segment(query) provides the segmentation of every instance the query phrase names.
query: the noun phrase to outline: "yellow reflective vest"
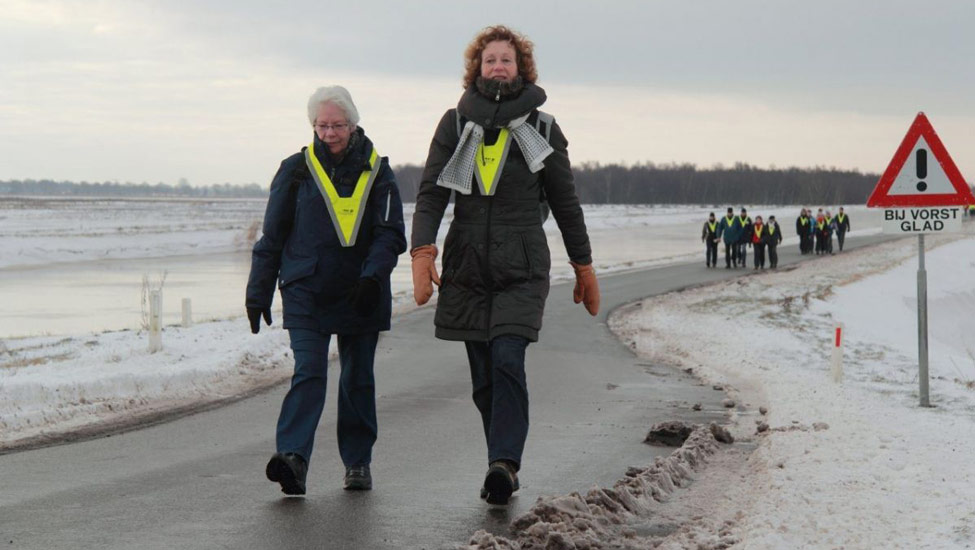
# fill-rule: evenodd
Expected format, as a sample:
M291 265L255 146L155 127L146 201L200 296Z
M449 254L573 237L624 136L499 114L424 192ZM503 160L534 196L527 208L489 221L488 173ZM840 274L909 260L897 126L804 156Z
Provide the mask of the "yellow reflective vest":
M377 166L378 154L374 146L369 160L370 168L362 172L350 197L341 197L320 162L314 154L314 142L305 149L306 163L324 199L340 242L343 247L349 247L354 246L370 191L378 172Z

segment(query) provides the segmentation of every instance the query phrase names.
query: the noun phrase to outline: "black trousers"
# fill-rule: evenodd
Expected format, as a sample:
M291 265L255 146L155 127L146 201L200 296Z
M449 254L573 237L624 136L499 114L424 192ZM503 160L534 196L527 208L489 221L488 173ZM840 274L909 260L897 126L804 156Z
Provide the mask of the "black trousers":
M733 264L737 266L738 260L738 243L729 243L725 242L725 253L726 267L730 268Z
M772 242L768 244L768 252L769 264L770 268L776 268L778 259L777 250L777 243Z
M747 266L747 242L742 242L738 244L739 249L738 254L738 264L742 266Z
M765 264L765 243L756 243L753 245L754 251L754 264L755 268L764 268Z
M837 234L838 246L840 251L844 250L843 249L845 237L845 231L838 231Z
M718 243L712 239L707 239L706 242L707 247L706 250L706 265L709 267L716 266L718 249Z

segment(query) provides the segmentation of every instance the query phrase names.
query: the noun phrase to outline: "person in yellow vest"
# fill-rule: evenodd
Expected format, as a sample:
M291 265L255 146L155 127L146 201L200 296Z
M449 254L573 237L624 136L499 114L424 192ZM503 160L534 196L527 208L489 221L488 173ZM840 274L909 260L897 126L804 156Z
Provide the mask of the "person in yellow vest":
M813 222L806 208L802 208L800 214L796 220L796 231L800 241L799 247L801 256L807 254L812 251L812 237L813 233L812 228Z
M845 240L845 236L847 232L851 231L851 226L849 216L844 211L844 207L839 207L838 213L835 219L837 240L839 251L842 252L843 250Z
M738 261L740 266L747 269L747 247L753 246L751 238L752 232L752 218L747 213L746 208L741 206L740 215L736 217L740 233L738 244Z
M716 267L718 247L719 238L718 235L718 224L714 212L710 212L708 220L704 224L702 230L702 240L706 245L706 267L711 268Z
M754 251L754 270L765 269L765 251L769 236L768 232L765 226L762 216L756 216L753 224L750 238Z
M766 227L768 235L767 242L769 265L770 269L776 269L778 261L777 246L783 241L782 233L779 225L776 220L775 215L770 215Z
M826 252L829 254L834 254L833 247L833 235L837 229L835 217L831 213L831 211L827 209L825 213L826 231L825 244Z
M490 504L506 504L519 485L518 476L528 431L528 392L524 357L529 343L537 341L549 288L550 255L538 205L544 196L555 219L576 278L572 299L594 316L598 313L600 297L584 215L576 192L567 150L568 142L553 117L539 110L547 96L535 83L537 76L531 41L503 25L484 28L465 49L464 91L455 109L446 111L435 130L417 196L411 236L415 301L421 306L431 298L434 284L440 284L434 324L436 338L464 342L472 379L473 399L481 417L487 448L488 467L480 493ZM442 279L435 268L437 233L452 194L454 198L453 218L444 241Z
M283 309L283 328L288 331L295 364L290 388L283 400L276 428L276 452L266 466L266 477L289 495L303 495L306 491L306 480L315 434L324 406L329 342L336 335L340 366L337 425L338 448L346 470L343 488L350 490L372 489L370 466L377 429L373 364L379 333L390 329L391 304L390 275L406 245L402 206L394 175L386 157L381 157L359 123L359 114L348 91L339 85L316 89L308 101L308 119L314 131L309 146L284 160L272 181L263 226L263 235L254 246L246 296L246 309L252 332L258 334L261 319L271 325L271 305L276 285L280 290Z

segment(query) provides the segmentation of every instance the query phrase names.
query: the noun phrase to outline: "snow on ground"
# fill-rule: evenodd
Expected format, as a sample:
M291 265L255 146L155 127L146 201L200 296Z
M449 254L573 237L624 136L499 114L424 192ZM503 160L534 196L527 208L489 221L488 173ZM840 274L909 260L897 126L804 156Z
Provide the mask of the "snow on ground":
M975 468L970 457L975 453L975 339L970 336L975 306L975 238L969 225L964 236L927 238L931 408L918 407L916 303L917 239L905 239L742 279L658 297L623 310L610 321L615 330L644 356L692 370L710 383L726 385L737 402L737 432L758 445L744 469L749 474L728 478L719 506L698 518L700 532L682 531L684 545L662 547L711 547L718 538L707 530L730 525L736 549L839 548L970 548L975 546ZM829 363L836 322L845 324L844 380L839 384L831 381ZM756 411L767 406L766 417Z
M260 334L252 338L246 318L206 323L187 327L165 327L162 351L149 353L147 334L134 331L109 332L86 336L29 338L0 341L0 451L16 443L40 442L74 430L84 430L96 425L108 427L148 420L158 415L184 410L238 397L275 384L289 377L293 368L286 332L277 326L263 328Z
M138 258L228 252L251 247L253 237L259 234L266 201L262 199L136 199L38 198L0 197L0 269L92 260Z

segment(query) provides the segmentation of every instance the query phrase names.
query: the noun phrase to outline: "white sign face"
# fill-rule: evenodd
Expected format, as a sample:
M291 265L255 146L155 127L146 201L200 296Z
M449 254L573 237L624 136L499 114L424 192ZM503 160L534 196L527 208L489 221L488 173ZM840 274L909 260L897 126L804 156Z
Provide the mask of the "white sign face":
M882 225L883 233L888 234L944 233L951 232L960 232L962 228L962 210L958 207L915 207L913 208L885 208Z
M887 194L891 196L949 194L954 194L956 190L936 158L930 152L930 147L922 135L917 141L907 160L895 178Z

